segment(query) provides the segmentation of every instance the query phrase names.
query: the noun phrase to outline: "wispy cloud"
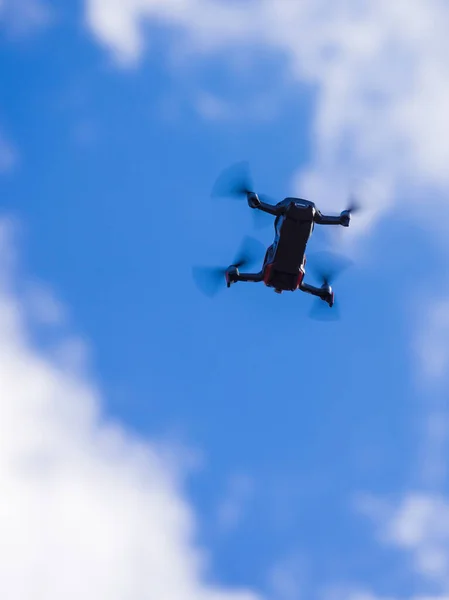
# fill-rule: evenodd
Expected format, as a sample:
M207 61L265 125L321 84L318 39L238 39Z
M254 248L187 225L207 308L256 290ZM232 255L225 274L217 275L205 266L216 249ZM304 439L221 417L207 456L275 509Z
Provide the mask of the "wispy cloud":
M437 380L439 381L447 375L449 367L449 300L442 298L434 298L430 306L426 307L424 317L421 321L420 329L417 333L417 337L415 345L415 349L420 369L420 375L427 380ZM423 314L422 306L419 313Z
M404 554L404 563L409 573L421 578L421 590L429 590L429 596L417 595L413 598L443 598L449 596L449 503L445 495L436 492L415 490L409 490L393 499L367 496L359 499L358 506L359 512L370 518L375 525L377 542L395 549Z
M302 555L299 553L292 553L275 563L269 573L269 586L272 591L272 597L278 600L298 600L305 596L304 591L305 587L304 562Z
M421 428L420 461L418 465L420 470L422 483L436 489L442 489L447 476L449 464L449 407L447 401L447 386L449 378L449 300L443 294L434 297L418 298L413 309L412 321L419 324L412 331L413 340L412 349L414 354L415 364L413 371L415 385L421 391L422 399L420 424Z
M101 395L96 384L86 374L61 368L50 354L39 349L26 325L26 307L15 293L17 272L11 269L15 262L7 259L12 238L8 223L2 222L0 228L2 250L0 268L0 485L2 492L2 509L0 513L0 597L15 600L30 598L46 600L65 598L69 600L122 600L126 598L159 598L179 600L253 600L257 597L249 591L224 588L207 582L209 571L208 556L195 543L195 516L182 494L183 471L174 451L159 442L149 443L131 436L120 424L109 422L101 412ZM60 341L71 342L62 333Z
M4 134L0 130L0 174L4 174L12 171L17 164L19 158L17 149L13 146L12 142L8 140Z
M447 495L448 454L449 438L449 411L447 401L447 377L449 362L449 304L443 296L426 303L422 299L415 309L420 324L414 346L417 360L415 380L422 392L423 402L419 412L420 436L415 455L410 457L410 462L413 466L413 483L402 491L394 490L390 497L379 497L374 495L360 496L357 501L357 509L375 524L377 542L403 553L403 564L414 579L421 581L421 590L429 590L429 595L415 594L412 599L439 600L449 598L449 501Z
M232 107L227 103L212 93L203 91L197 93L195 99L195 103L198 113L208 120L221 120L229 118L232 114Z
M370 516L376 524L378 539L381 543L389 545L407 553L411 559L411 568L417 574L423 577L424 582L435 584L440 588L440 592L449 594L449 502L444 496L436 493L409 491L403 495L398 501L384 501L383 510L377 514L372 512Z
M24 292L23 302L26 309L26 314L38 323L45 325L59 325L63 324L66 318L66 309L62 304L55 296L51 289L40 282L31 280L27 282Z
M446 34L449 23L449 7L439 0L418 0L411 4L403 0L392 3L387 0L362 4L356 0L338 4L327 0L291 3L268 0L257 3L228 3L199 0L140 0L130 3L107 0L86 0L86 21L97 39L107 47L121 65L136 64L146 49L146 40L142 24L144 20L162 22L184 32L172 42L200 55L224 51L234 60L241 46L251 46L256 54L261 46L282 52L291 82L309 83L317 94L315 118L311 126L313 153L309 168L298 176L298 188L324 205L342 203L354 178L367 181L366 200L375 213L386 209L399 198L397 191L411 202L413 186L429 186L442 190L448 189L449 138L440 134L447 122L446 99L449 93L449 68L445 58L449 52L449 42ZM376 185L370 193L370 182Z
M8 35L14 37L27 35L50 25L53 21L54 14L50 7L49 3L44 0L0 0L0 25L7 31Z
M445 590L449 593L449 503L446 498L436 495L417 493L409 493L400 503L382 534L385 541L405 550L411 554L416 571L432 581L444 586Z
M345 236L348 240L400 203L410 217L428 225L441 235L435 236L448 251L444 219L438 219L442 226L435 230L435 214L447 215L449 186L449 137L443 134L448 124L446 100L449 95L449 37L449 6L441 0L359 2L355 0L340 3L329 0L307 0L301 3L272 0L238 3L198 0L138 0L132 3L117 3L110 0L85 0L87 24L100 43L106 47L121 66L136 65L147 48L143 21L163 23L182 34L173 39L173 45L186 47L190 58L194 52L199 58L217 53L235 63L242 46L257 54L261 48L271 48L285 57L284 68L291 84L308 84L315 95L314 117L310 124L311 154L307 167L301 168L295 179L299 195L313 198L324 210L342 207L354 181L358 181L357 191L369 207L364 219ZM434 403L425 408L424 453L432 491L403 490L397 503L371 502L370 509L382 533L379 539L408 554L415 572L440 587L440 592L428 598L448 598L449 540L447 533L447 501L435 488L446 470L444 417L447 413ZM431 308L420 321L426 323L418 345L419 367L427 382L444 380L449 362L449 310L447 302L426 298L424 304ZM374 600L376 596L362 587L334 597L356 600ZM219 98L214 98L212 115L218 115ZM423 199L436 210L422 211Z
M254 483L251 477L241 474L235 474L229 480L223 495L223 499L218 507L217 518L219 528L225 531L229 531L235 529L239 524L242 518L244 517L254 493Z
M236 75L244 73L248 47L256 57L261 47L284 55L285 80L293 84L308 84L315 95L314 116L310 124L311 154L307 166L302 166L294 178L299 195L313 198L324 211L343 208L350 193L355 191L367 208L338 241L349 245L395 205L402 204L406 218L415 219L434 233L431 241L440 243L448 253L446 225L449 211L449 137L442 134L449 124L446 99L449 95L449 37L449 6L441 0L359 2L355 0L339 3L328 0L308 0L300 3L265 0L261 2L229 3L205 0L140 0L130 3L107 0L85 0L87 25L95 36L113 55L121 65L137 64L146 50L147 30L140 26L145 21L163 23L184 35L173 36L172 46L184 48L189 57L221 53L235 69ZM431 307L419 351L422 369L435 379L445 372L449 359L448 312L444 303ZM226 118L230 106L217 95L205 95L199 90L196 106L206 119ZM423 300L423 306L434 302L430 297Z

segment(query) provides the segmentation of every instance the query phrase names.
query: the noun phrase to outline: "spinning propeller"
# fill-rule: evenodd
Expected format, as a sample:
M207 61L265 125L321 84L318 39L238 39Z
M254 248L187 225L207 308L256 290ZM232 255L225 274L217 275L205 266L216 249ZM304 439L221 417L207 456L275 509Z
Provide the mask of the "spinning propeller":
M351 260L343 256L330 252L323 251L308 256L307 265L322 285L329 286L334 282L343 271L354 264ZM338 300L334 301L334 305L330 308L321 298L316 298L310 312L310 317L316 320L337 320L341 317Z
M235 199L245 199L247 193L253 191L253 184L249 168L249 164L246 160L235 164L223 171L217 179L212 190L212 197L227 197Z
M257 261L259 258L264 256L266 249L262 243L255 239L248 236L244 238L238 253L233 263L224 268L222 267L194 267L192 270L193 277L199 289L207 296L212 297L217 293L225 281L225 275L230 265L239 268L247 266Z
M351 194L349 198L349 203L346 209L345 210L351 213L351 214L359 212L362 210L362 206L359 200L352 194Z
M345 239L347 232L340 227L330 227L324 229L323 233L326 238L330 244L340 244L343 239ZM352 192L348 199L348 204L342 212L346 212L350 214L351 218L355 214L365 210L363 205L356 196Z
M246 160L233 165L222 172L214 184L211 195L215 198L230 198L238 200L246 200L248 192L254 192L253 181L250 173L249 164ZM257 209L251 209L253 216L254 227L259 230L273 223L274 219L273 216ZM276 201L267 196L262 194L257 194L260 200L269 204L276 204Z

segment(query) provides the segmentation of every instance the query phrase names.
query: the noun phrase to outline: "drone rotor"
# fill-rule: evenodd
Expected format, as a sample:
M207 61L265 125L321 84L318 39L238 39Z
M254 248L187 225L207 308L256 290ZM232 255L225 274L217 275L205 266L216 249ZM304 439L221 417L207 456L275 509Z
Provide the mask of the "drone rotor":
M253 184L250 172L248 161L242 161L231 166L224 170L217 179L212 190L212 197L217 198L226 198L240 199L245 198L247 193L253 191Z
M358 199L354 194L351 194L349 198L349 202L347 207L345 210L351 214L359 213L362 209L362 205Z
M266 250L263 244L259 241L253 238L246 236L243 240L239 250L232 264L227 267L215 267L199 266L193 267L192 272L193 278L197 286L206 296L213 297L218 293L225 279L226 273L230 266L239 269L255 262L262 256L263 257Z
M353 265L352 261L346 257L329 252L324 251L312 255L308 257L307 264L310 269L323 286L330 287L343 271ZM312 306L309 316L315 320L339 320L341 316L339 302L335 300L332 307L326 306L325 301L317 297Z
M217 179L213 187L211 196L214 198L226 198L236 200L246 200L247 194L254 191L253 180L250 172L249 163L245 161L234 164L223 171ZM252 209L253 225L256 230L260 230L273 224L273 216L258 209ZM258 194L261 201L275 205L276 201L266 195Z

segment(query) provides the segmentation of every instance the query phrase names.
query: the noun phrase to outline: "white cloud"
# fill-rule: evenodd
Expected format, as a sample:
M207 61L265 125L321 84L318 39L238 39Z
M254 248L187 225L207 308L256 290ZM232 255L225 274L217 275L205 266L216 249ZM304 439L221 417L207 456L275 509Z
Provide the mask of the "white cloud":
M371 592L362 588L357 588L356 586L346 585L336 586L326 587L325 590L320 597L327 600L399 600L398 598L392 597L384 597L378 596ZM412 600L418 600L416 597Z
M398 187L405 193L420 183L445 190L449 188L449 137L444 135L449 123L446 100L449 95L449 65L446 58L449 53L449 6L442 0L389 1L363 2L353 0L337 3L328 0L297 2L263 0L259 2L231 3L203 0L86 0L86 22L100 42L124 65L137 63L148 43L142 26L144 21L164 23L178 31L172 51L202 54L225 50L231 64L239 64L238 49L247 44L255 49L263 46L283 53L291 81L308 82L317 92L315 119L311 125L314 142L313 155L309 168L298 177L298 188L324 205L341 206L353 177L375 184L377 189L367 192L366 201L376 212L385 209L395 200Z
M351 587L347 588L331 588L324 593L321 598L328 600L449 600L449 595L416 595L404 597L405 596L383 596L377 595L369 591L362 589L357 590Z
M308 165L297 172L294 181L299 195L313 198L324 212L343 209L350 193L355 191L367 208L338 239L341 245L349 245L395 205L402 204L406 218L415 219L432 229L434 242L442 243L447 253L447 221L449 217L449 135L449 112L446 107L449 96L449 4L444 0L379 0L375 2L316 0L293 2L286 0L265 0L236 3L210 0L85 0L87 25L96 37L122 65L137 64L149 42L143 22L161 23L177 31L169 51L175 56L202 56L220 52L239 75L247 69L254 69L256 62L248 59L249 54L256 56L260 48L281 52L285 58L285 71L291 83L308 83L316 95L314 118L310 124L312 151ZM426 315L424 332L419 341L420 371L427 380L442 380L449 363L449 307L444 300ZM198 91L196 108L207 119L242 115L241 110L231 111L221 98ZM261 99L271 105L278 97L266 93Z
M379 0L375 2L316 0L293 2L286 0L265 0L236 3L207 0L85 0L87 23L93 33L123 66L137 64L148 43L142 25L144 21L162 23L176 30L171 51L174 56L181 54L180 47L190 58L195 51L198 56L220 52L238 72L241 47L270 48L285 55L285 68L292 83L308 83L316 95L315 112L309 131L313 144L309 164L296 175L298 194L313 198L324 211L341 208L355 180L359 182L357 189L370 208L358 227L350 228L344 239L348 240L396 204L403 203L412 218L435 225L435 214L439 214L440 234L432 239L443 241L447 250L447 223L449 183L449 137L445 133L449 127L449 112L446 105L449 97L449 6L445 0ZM369 504L370 511L381 510L385 534L383 540L409 552L416 572L443 586L441 600L449 591L449 515L447 499L436 494L410 492L395 508ZM443 379L449 364L449 306L443 300L421 319L425 327L417 349L427 380ZM446 438L445 411L433 404L425 410L427 427L425 442L427 450L426 468L438 471L431 479L441 479L446 463L441 457ZM375 598L369 592L354 592L352 598Z
M416 571L449 587L449 503L446 498L434 494L414 493L409 493L402 501L383 532L383 536L386 541L412 553Z
M58 600L62 597L68 600L161 600L252 600L257 597L249 591L227 590L210 582L208 556L195 545L195 519L191 509L183 498L181 485L184 474L174 450L159 443L147 443L130 436L121 426L107 421L101 411L102 398L94 383L84 374L60 368L59 363L36 347L25 324L25 308L13 291L16 283L8 251L8 227L1 223L0 334L0 597L10 600Z
M426 582L439 586L443 594L449 594L449 500L442 494L426 491L409 491L397 501L388 501L375 499L366 499L358 505L359 511L370 517L378 527L377 538L379 542L389 545L407 553L411 560L410 568L416 573L422 576Z

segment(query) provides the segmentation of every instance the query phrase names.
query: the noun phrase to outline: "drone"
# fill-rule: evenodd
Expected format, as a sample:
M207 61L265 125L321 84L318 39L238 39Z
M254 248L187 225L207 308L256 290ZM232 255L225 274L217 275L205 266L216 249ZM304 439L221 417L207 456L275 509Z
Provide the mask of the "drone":
M305 282L306 248L316 224L349 227L351 215L361 207L354 201L337 216L323 215L313 202L302 198L287 197L275 204L267 202L264 197L253 191L248 165L245 161L234 165L223 173L216 182L212 195L216 197L225 197L244 198L251 209L274 217L274 242L266 249L262 248L265 253L261 269L257 272L241 272L242 267L251 262L255 254L261 249L261 243L249 237L245 238L239 253L233 263L226 268L210 269L194 268L194 276L199 284L201 280L204 291L204 277L208 278L215 293L218 281L226 283L227 288L238 282L262 282L278 294L288 291L300 290L317 298L327 304L331 309L334 305L334 292L330 284L335 275L349 264L348 260L340 260L339 267L332 269L321 269L318 274L323 284L318 288Z

